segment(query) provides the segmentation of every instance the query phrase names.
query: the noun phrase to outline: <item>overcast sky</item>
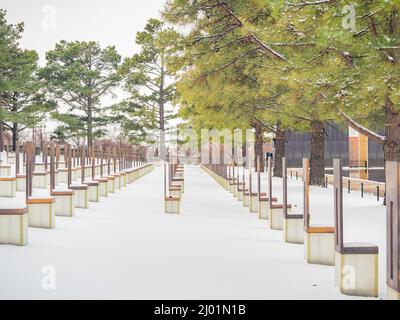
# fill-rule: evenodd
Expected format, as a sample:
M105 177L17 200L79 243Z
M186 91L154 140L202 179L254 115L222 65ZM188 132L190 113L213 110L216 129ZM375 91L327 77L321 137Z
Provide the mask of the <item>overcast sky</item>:
M135 33L143 29L148 19L154 17L158 18L166 0L0 0L0 8L7 10L7 19L9 23L25 22L25 28L24 36L21 43L22 47L35 50L39 53L41 64L44 63L45 52L53 48L56 42L63 40L92 40L100 42L101 46L114 45L122 56L127 56L138 50L134 43Z

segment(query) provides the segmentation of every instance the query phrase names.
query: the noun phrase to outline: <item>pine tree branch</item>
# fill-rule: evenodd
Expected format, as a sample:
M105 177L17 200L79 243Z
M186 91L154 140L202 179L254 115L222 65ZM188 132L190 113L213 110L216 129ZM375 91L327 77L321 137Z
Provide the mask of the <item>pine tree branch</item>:
M345 122L353 129L362 134L366 136L371 140L376 142L382 145L385 141L385 137L378 134L361 125L351 118L346 114L339 108L337 108L337 110L340 115Z

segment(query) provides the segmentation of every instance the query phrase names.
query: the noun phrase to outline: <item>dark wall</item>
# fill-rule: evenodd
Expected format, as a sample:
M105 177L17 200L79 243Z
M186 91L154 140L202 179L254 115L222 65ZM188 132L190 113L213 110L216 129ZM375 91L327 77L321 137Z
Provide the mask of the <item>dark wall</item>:
M326 133L325 140L325 167L333 167L333 159L338 158L342 158L344 167L348 165L349 150L348 129L339 128L334 124L325 126ZM288 131L286 137L287 141L286 148L286 157L288 162L288 166L293 167L302 167L302 158L310 156L310 134L292 131ZM383 166L383 151L382 146L374 142L369 141L369 166Z

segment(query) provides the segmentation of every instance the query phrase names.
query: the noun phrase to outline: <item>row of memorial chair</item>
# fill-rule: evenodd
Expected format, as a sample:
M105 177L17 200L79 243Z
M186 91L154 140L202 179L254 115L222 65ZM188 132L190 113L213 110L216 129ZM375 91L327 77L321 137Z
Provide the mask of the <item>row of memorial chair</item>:
M350 295L361 296L378 297L378 246L370 243L345 243L343 237L343 187L342 164L340 160L334 160L334 181L333 196L334 210L333 214L335 226L311 224L309 177L310 170L309 159L303 159L303 207L300 214L290 214L292 206L288 202L288 182L286 158L282 162L282 204L277 204L278 199L273 197L273 183L280 183L272 178L273 174L272 159L269 158L267 168L267 193L261 193L261 183L260 162L257 160L257 189L254 193L252 167L248 170L232 164L226 165L221 164L202 166L202 168L224 188L253 212L258 213L258 219L269 220L270 230L283 230L283 240L288 243L304 244L304 255L307 263L335 266L335 283L341 293ZM393 179L387 178L388 189L393 191L388 196L391 204L387 206L388 218L388 245L387 256L388 266L387 270L388 298L395 299L400 299L399 236L399 201L400 164L389 162L387 170L392 173Z
M106 197L147 174L154 169L154 165L139 161L132 161L125 152L117 158L112 159L108 158L105 165L103 162L104 154L95 153L93 149L81 146L76 150L68 144L61 145L52 143L43 149L40 155L44 161L37 161L35 144L29 142L24 145L24 152L22 158L18 151L14 156L8 156L6 160L13 159L6 166L14 166L16 175L12 176L10 172L4 172L9 175L0 177L0 189L4 189L7 184L3 184L7 179L16 183L8 185L13 194L17 193L16 199L3 200L0 206L0 244L21 245L28 245L28 227L55 229L56 216L73 217L76 208L89 209L89 202L99 202L101 197ZM59 161L61 151L64 151L65 161ZM21 198L18 194L25 192L25 199ZM79 157L75 157L75 153L79 153Z
M169 164L164 164L164 209L165 213L170 214L181 214L181 206L182 196L184 192L184 165L177 163L173 163Z

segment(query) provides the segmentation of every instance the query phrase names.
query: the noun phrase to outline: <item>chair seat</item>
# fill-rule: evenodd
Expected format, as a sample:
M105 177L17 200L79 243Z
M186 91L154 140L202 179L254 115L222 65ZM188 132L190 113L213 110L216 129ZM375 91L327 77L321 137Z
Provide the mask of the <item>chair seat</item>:
M369 243L361 243L354 242L356 243L344 243L344 248L343 248L341 253L344 254L378 254L379 252L379 247L373 244Z
M0 177L0 181L14 181L17 179L14 177Z
M272 204L271 207L271 209L283 209L283 204ZM288 209L291 209L292 207L291 203L290 205L289 203L287 206Z
M55 199L53 197L45 198L36 198L32 197L32 198L27 199L27 204L51 204L55 202Z
M264 202L265 201L269 201L269 198L267 197L263 197L259 199L259 201ZM272 198L272 202L276 202L279 200L276 198Z
M0 210L0 215L23 215L27 213L28 212L28 208L26 207L1 207Z
M319 226L311 226L307 228L307 233L335 233L335 227Z
M180 201L180 198L179 197L175 197L169 196L171 197L167 197L166 196L165 201Z
M75 190L86 190L88 189L88 185L83 184L81 185L72 185L71 184L70 189Z
M285 219L290 220L303 220L304 218L305 217L301 214L289 214L291 215L286 215Z
M84 184L90 186L98 186L99 184L99 182L97 181L84 181Z
M72 190L54 190L51 192L51 196L70 196L74 195L74 191Z

